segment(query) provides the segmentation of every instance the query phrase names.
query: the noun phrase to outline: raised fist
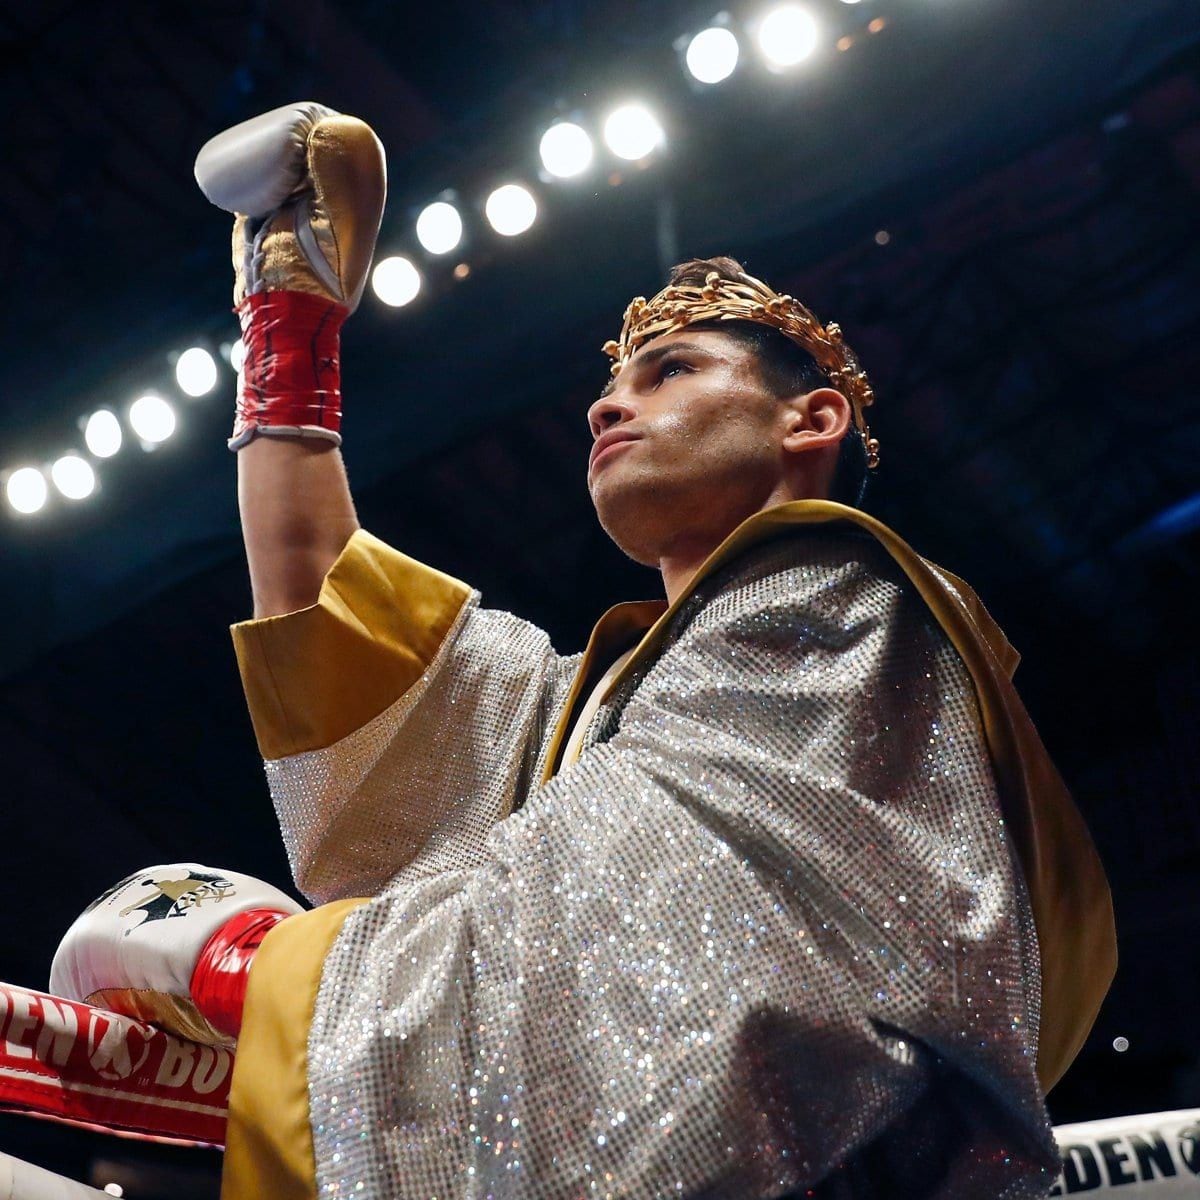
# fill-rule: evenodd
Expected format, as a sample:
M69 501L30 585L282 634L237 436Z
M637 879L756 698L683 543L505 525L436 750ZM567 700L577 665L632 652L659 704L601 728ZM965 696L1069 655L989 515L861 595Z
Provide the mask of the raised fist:
M310 101L284 106L235 126L215 136L200 150L195 163L196 180L209 201L236 215L233 234L234 306L259 291L299 291L334 299L351 313L359 303L371 262L386 197L385 153L377 137L366 123Z
M258 435L324 438L340 444L341 407L338 334L343 319L358 306L367 278L386 198L386 161L379 139L363 121L305 101L279 108L226 130L206 143L197 156L194 174L204 194L219 207L236 214L233 231L234 299L246 352L239 387L238 412L230 448L236 450Z

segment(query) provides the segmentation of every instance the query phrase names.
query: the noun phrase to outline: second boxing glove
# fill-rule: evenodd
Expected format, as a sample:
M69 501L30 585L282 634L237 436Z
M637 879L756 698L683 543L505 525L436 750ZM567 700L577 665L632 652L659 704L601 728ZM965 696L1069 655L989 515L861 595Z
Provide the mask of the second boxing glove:
M54 958L49 987L54 994L142 1019L194 1041L230 1045L240 1029L241 1002L254 950L271 927L302 908L282 891L249 876L190 863L151 867L127 877L91 904L69 929Z

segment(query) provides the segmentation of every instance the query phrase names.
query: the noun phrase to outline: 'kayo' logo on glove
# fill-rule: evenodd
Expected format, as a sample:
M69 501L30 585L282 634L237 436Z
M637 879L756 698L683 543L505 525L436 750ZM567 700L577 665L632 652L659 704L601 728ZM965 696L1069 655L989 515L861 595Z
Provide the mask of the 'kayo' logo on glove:
M190 873L181 879L145 877L140 872L126 878L105 893L87 908L89 912L109 901L135 882L154 889L153 893L121 909L118 915L123 919L138 913L142 915L122 933L126 937L135 929L152 921L187 915L187 911L210 901L218 902L227 896L236 894L235 884L223 876L199 872Z

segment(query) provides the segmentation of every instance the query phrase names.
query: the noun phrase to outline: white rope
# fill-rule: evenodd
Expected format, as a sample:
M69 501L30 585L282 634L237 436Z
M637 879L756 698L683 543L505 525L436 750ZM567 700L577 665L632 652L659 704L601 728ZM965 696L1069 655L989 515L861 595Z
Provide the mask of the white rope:
M0 1200L111 1200L109 1194L74 1181L41 1168L0 1153Z
M1150 1114L1126 1116L1056 1127L1054 1132L1063 1156L1063 1172L1050 1196L1119 1194L1127 1200L1164 1200L1168 1197L1200 1197L1200 1108Z

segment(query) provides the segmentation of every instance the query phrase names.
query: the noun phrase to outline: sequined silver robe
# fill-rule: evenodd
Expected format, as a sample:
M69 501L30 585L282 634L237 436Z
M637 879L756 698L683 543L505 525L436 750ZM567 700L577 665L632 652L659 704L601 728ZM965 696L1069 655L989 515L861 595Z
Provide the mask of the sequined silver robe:
M672 619L659 654L625 679L590 722L581 758L541 785L545 757L579 657L559 657L540 629L468 599L417 683L365 725L328 746L266 763L297 883L315 902L369 895L345 920L325 960L308 1039L307 1081L318 1196L459 1197L1032 1197L1046 1194L1059 1164L1035 1068L1039 1009L1038 949L1021 872L1007 836L970 676L942 630L891 559L870 539L844 530L808 532L755 547L702 583Z

